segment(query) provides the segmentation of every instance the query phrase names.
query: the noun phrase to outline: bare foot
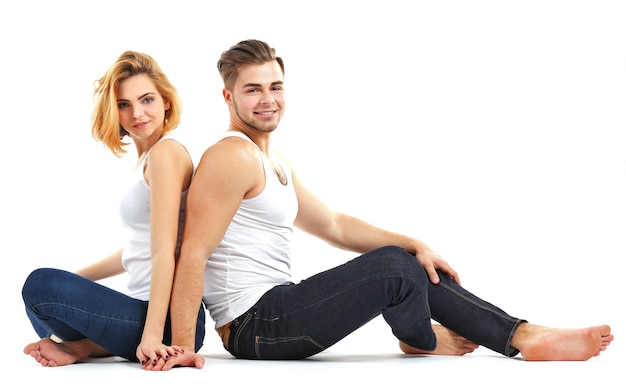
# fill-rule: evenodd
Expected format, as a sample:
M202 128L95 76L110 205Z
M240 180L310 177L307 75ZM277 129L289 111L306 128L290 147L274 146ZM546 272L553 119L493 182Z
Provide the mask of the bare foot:
M461 356L465 354L473 352L479 345L470 341L441 325L433 325L433 330L436 336L437 342L437 348L433 351L428 351L415 348L400 341L400 348L404 353L411 354L423 354L440 355Z
M90 341L85 339L84 340L56 342L49 338L44 338L37 342L28 344L24 349L24 353L29 355L34 358L37 362L44 366L53 367L72 364L88 357L92 349L92 345Z
M518 349L525 360L530 361L584 361L596 356L606 349L614 338L608 325L603 325L578 329L558 329L524 323L520 325L513 338L512 345Z

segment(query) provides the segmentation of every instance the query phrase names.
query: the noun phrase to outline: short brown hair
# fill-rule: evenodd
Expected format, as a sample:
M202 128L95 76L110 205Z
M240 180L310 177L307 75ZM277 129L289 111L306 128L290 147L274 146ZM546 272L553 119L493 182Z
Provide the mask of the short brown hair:
M273 61L277 61L284 75L284 64L281 57L276 56L275 49L271 47L265 42L257 40L244 40L233 46L228 50L223 52L217 64L218 71L223 80L225 88L232 89L237 78L240 68L245 65L258 64L258 65Z

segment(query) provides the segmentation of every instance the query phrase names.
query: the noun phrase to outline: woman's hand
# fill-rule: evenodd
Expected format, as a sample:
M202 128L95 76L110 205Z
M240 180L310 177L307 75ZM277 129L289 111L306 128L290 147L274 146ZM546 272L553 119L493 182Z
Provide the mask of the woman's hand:
M143 340L137 348L136 353L137 357L142 365L142 369L151 370L161 370L167 361L176 356L183 353L183 349L177 346L167 346L161 343L144 342Z

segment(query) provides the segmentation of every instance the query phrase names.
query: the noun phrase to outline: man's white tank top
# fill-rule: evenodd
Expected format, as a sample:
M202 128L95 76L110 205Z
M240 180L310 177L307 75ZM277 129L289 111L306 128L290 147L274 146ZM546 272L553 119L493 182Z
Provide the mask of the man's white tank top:
M205 267L203 300L212 318L216 322L215 327L219 327L235 319L250 308L272 287L289 282L291 278L291 242L294 222L298 208L297 198L293 187L291 173L286 165L272 154L272 159L279 164L287 178L287 185L281 184L270 161L259 149L265 172L265 187L259 195L242 201L221 242L209 259ZM240 132L228 131L218 141L228 137L241 137L256 145L246 136Z

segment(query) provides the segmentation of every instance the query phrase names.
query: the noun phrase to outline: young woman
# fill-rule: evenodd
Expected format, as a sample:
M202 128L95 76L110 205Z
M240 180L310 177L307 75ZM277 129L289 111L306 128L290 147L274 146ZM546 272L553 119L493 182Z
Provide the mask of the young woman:
M92 135L118 157L127 152L125 147L135 145L138 159L130 185L120 202L120 216L127 237L123 248L105 258L74 273L50 268L37 269L28 276L22 292L27 314L35 330L42 339L26 346L23 350L43 366L57 366L70 364L92 357L119 356L129 360L141 362L144 369L160 369L167 358L180 353L180 348L171 345L168 310L176 260L179 253L187 191L194 172L193 162L186 148L169 134L180 123L181 103L177 91L152 57L142 53L125 51L96 83L94 112L92 118ZM94 282L125 272L129 272L128 295ZM196 325L196 351L200 349L204 336L204 307L199 307Z

